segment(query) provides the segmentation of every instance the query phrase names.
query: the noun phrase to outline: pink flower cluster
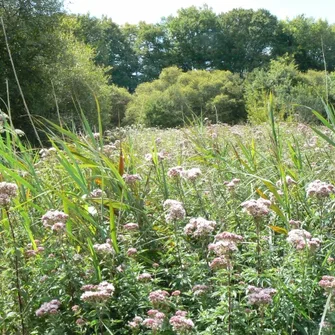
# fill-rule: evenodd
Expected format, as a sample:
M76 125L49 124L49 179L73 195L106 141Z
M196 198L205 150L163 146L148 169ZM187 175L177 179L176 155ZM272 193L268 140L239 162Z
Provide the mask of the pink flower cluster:
M308 185L306 190L307 194L308 197L315 196L318 198L323 198L328 197L331 193L335 193L335 186L329 183L323 182L319 180L315 180Z
M105 281L104 281L97 285L85 285L80 289L84 291L85 291L81 296L81 300L85 301L86 302L102 302L108 300L113 294L115 290L114 285Z
M269 214L269 209L271 205L271 201L270 201L266 199L260 198L256 200L252 199L244 202L241 205L247 213L255 218L260 218Z
M143 273L139 275L138 274L137 279L138 281L147 282L152 280L152 278L150 274L148 273Z
M229 191L233 191L240 182L240 179L236 178L232 179L232 180L228 182L229 181L224 182L224 184L228 189Z
M111 143L112 144L107 144L102 147L102 151L106 156L111 157L117 148L116 146Z
M225 240L221 240L214 243L209 244L208 246L208 250L212 251L218 256L222 256L226 255L231 252L237 251L238 250L236 245L233 241Z
M256 305L262 305L269 304L272 302L272 298L277 292L275 289L271 288L260 288L253 286L250 285L248 288L248 300L249 304Z
M186 319L187 312L185 311L177 311L173 317L171 317L169 321L170 325L172 325L173 331L178 332L183 332L183 333L191 330L194 328L194 324L192 320L187 318Z
M61 303L59 300L55 299L49 302L43 303L40 308L36 310L35 314L39 317L43 316L47 314L54 314L58 313L58 308L60 307Z
M245 239L240 235L238 235L234 233L227 232L223 232L216 235L215 239L220 241L222 240L226 241L230 241L236 243L242 242Z
M142 322L142 325L148 328L157 331L155 330L159 330L162 328L164 321L166 317L164 313L160 312L157 310L149 310L147 313L149 317Z
M0 206L8 206L9 204L11 199L17 196L18 189L17 185L13 183L1 182L0 183Z
M133 329L138 329L140 326L143 320L141 317L137 316L133 318L133 320L128 322L129 327Z
M211 269L216 270L216 269L227 268L230 266L229 255L233 252L238 250L236 243L243 241L243 237L239 235L233 233L227 232L223 232L216 235L215 240L216 242L208 245L209 251L213 251L217 256L210 264Z
M189 222L184 228L184 233L191 236L195 238L200 237L207 236L212 233L215 228L216 224L216 222L214 221L210 221L200 217L196 218L191 218Z
M122 177L124 180L126 184L130 185L134 185L137 181L141 181L143 179L137 174L124 174Z
M40 241L38 240L34 240L34 241L36 245L36 250L34 249L32 249L32 243L29 243L27 246L28 250L25 251L25 255L28 257L33 257L37 255L45 250L44 247L40 246Z
M187 180L194 181L202 174L200 169L198 168L192 168L188 170L185 170L183 167L179 166L175 166L177 167L170 168L167 173L168 177L173 178L177 178L182 177Z
M200 169L198 168L190 168L192 169L182 171L182 177L190 181L194 181L202 174Z
M100 189L98 188L99 189L95 189L91 192L90 193L90 197L93 198L104 198L106 197L106 193Z
M322 276L322 280L319 283L320 286L328 293L335 293L335 277L333 276Z
M123 224L123 228L128 231L135 231L139 229L139 225L136 223L128 223L124 225Z
M110 240L107 240L106 243L100 244L94 244L93 247L96 252L100 254L113 254L114 252L114 250L110 243Z
M225 231L225 232L215 235L215 243L210 243L208 246L208 250L214 252L218 257L214 258L212 262L209 265L212 270L216 270L230 267L229 256L231 253L238 250L236 243L243 241L243 237L234 233L230 233Z
M288 234L287 241L293 245L297 250L301 250L306 248L306 247L311 250L314 251L320 247L320 243L321 243L320 239L316 238L312 238L311 234L307 231L303 229L292 229Z
M137 249L135 248L129 248L127 251L127 256L131 257L132 256L136 255L137 253Z
M49 228L50 228L55 231L60 231L65 229L65 223L68 218L68 215L63 212L56 210L51 210L42 216L42 222L44 227Z
M163 205L163 206L166 211L167 209L167 213L165 217L166 221L169 222L173 221L180 220L184 219L186 215L186 212L184 208L182 203L176 200L166 199Z
M162 161L166 158L167 154L163 152L158 152L157 155L158 161ZM152 162L153 164L153 155L149 153L148 152L145 156L145 160L149 162Z
M149 293L149 299L150 301L154 306L164 304L167 302L167 298L169 297L169 293L167 291L161 290L157 290Z
M290 225L296 229L297 229L301 226L302 222L298 220L294 220L292 218L289 222Z
M294 179L293 180L291 176L287 176L286 175L285 180L287 186L291 186L297 184L297 183ZM283 184L282 180L278 180L276 183L276 186L279 188L281 188Z
M169 169L167 173L168 177L173 178L177 178L182 176L182 174L184 171L183 167L179 166L175 167L173 167Z

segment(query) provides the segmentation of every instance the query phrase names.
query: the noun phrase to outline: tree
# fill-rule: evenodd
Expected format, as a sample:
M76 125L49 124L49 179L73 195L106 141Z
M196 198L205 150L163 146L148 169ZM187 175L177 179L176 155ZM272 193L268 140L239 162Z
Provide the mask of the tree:
M199 9L194 6L188 8L179 10L177 17L169 16L163 23L166 27L171 41L175 56L175 64L185 71L195 69L211 69L215 68L215 60L218 54L220 48L218 34L219 36L219 27L216 14L208 6L200 7Z
M75 22L61 13L60 1L32 1L8 1L0 9L4 19L9 45L16 72L31 114L43 116L55 121L57 120L55 94L62 115L72 122L73 116L78 114L75 104L77 97L81 100L81 108L86 111L91 122L96 121L96 116L92 114L95 109L95 100L92 92L99 97L103 112L108 116L109 106L109 97L107 93L108 88L103 69L96 68L91 60L94 56L92 49L82 43L75 40L73 33ZM15 79L3 33L0 33L0 84L1 109L6 111L7 91L4 79L8 78L9 84L9 96L12 116L15 126L24 130L30 139L34 141L34 134L20 95L17 83Z
M136 38L133 46L138 58L139 66L139 82L144 82L151 81L158 78L163 68L170 66L174 63L174 57L170 39L164 25L160 24L148 24L144 22L140 22L136 27Z
M321 99L334 101L331 94L327 98L326 85L326 80L328 80L323 72L311 71L304 73L299 72L298 67L295 63L292 56L285 56L271 61L268 69L256 69L248 75L245 84L245 92L244 96L249 120L254 123L259 123L267 121L268 117L267 104L267 98L270 93L274 96L274 111L277 119L282 120L290 118L294 118L299 121L308 122L313 119L312 109L322 112L323 106Z
M278 23L277 18L264 9L256 10L235 9L229 12L220 14L218 19L220 27L224 35L224 50L222 48L221 63L217 68L224 69L239 73L244 73L252 70L257 67L266 66L272 57L272 53L278 31Z
M121 28L110 19L106 17L100 19L86 15L77 15L78 23L74 32L75 36L85 43L94 48L96 53L94 60L97 65L109 68L106 74L110 76L110 84L114 84L126 88L130 91L134 91L138 83L138 78L137 74L138 70L138 58L127 36L127 30Z
M306 71L310 69L319 70L324 70L326 61L327 70L331 71L335 69L335 57L334 53L335 45L335 25L329 25L327 21L321 20L316 21L312 18L306 18L303 14L294 19L283 23L283 32L290 36L291 43L289 53L293 55L296 63L301 71Z

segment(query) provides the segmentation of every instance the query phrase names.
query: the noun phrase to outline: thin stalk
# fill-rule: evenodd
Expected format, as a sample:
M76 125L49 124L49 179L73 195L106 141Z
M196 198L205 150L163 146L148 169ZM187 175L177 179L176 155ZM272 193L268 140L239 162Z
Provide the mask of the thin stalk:
M6 214L11 232L12 237L14 245L15 253L14 263L16 282L16 286L18 298L19 305L19 309L21 326L21 330L23 335L26 334L24 322L23 311L23 303L21 295L20 277L19 274L19 261L18 256L16 250L16 239L12 223L9 216L8 209L5 209Z
M257 242L256 253L257 251L257 271L259 275L261 272L261 256L260 237L260 223L258 219L255 219L256 226Z
M169 193L168 191L166 179L164 166L163 162L160 162L162 171L162 178L164 190L164 194L165 200L169 198Z
M319 330L318 335L321 335L322 333L322 331L323 327L327 312L328 308L329 308L332 296L332 293L329 293L329 295L324 308L323 314L321 319L320 326Z
M63 126L60 114L59 107L56 94L53 82L51 81L52 88L53 94L55 101L57 115L59 122L60 127L63 129ZM62 133L62 138L65 143L65 137L63 131Z
M180 266L183 268L182 262L180 249L178 236L177 231L177 223L174 219L173 225L174 229L174 233L176 245L177 251L177 255L179 262Z
M205 209L205 207L202 200L201 195L198 190L196 186L196 182L194 181L192 181L192 183L196 192L197 197L202 211L203 211L203 213L206 219L208 219L208 214Z
M16 153L15 130L12 119L11 114L10 96L9 93L9 85L7 77L5 81L6 82L6 86L7 100L7 108L9 120L10 125L12 134L12 138L13 150L14 154Z
M232 270L230 265L229 263L228 276L228 334L230 335L231 333L231 316L232 312L231 293L231 270Z
M16 81L20 92L21 97L29 119L33 128L34 132L39 143L42 149L43 145L39 136L28 107L20 84L15 68L14 62L11 53L8 41L5 27L2 15L0 18L3 30L5 41L6 46L8 54L12 67L15 78Z

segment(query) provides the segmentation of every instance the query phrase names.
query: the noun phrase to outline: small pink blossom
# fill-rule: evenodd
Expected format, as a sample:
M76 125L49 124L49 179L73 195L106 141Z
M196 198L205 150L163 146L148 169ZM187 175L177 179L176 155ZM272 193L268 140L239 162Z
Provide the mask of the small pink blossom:
M247 213L255 218L259 218L265 216L269 214L269 209L271 205L271 201L270 201L266 199L260 198L256 200L252 199L244 202L241 205Z
M127 255L130 257L136 255L137 253L137 249L135 248L129 248L127 251Z
M335 186L329 183L323 182L319 180L316 180L312 182L307 186L307 196L310 197L314 196L318 198L323 198L328 197L331 193L335 193Z
M166 317L164 313L160 312L157 310L149 310L147 314L151 317L146 319L142 322L142 325L153 330L159 330L162 328L165 318Z
M213 260L209 265L212 270L225 269L229 269L230 265L230 263L228 259L224 256L220 256L213 259Z
M316 238L312 238L311 234L307 231L303 229L292 229L288 234L287 241L293 245L297 250L302 250L306 248L306 246L309 250L314 251L319 248L321 243L320 239Z
M334 293L335 291L335 277L333 276L328 276L326 275L325 277L324 275L319 283L319 285L328 293Z
M84 285L81 289L85 291L81 296L81 300L85 301L86 302L102 302L108 300L113 294L115 290L114 285L105 281L104 281L97 285Z
M42 222L44 227L49 228L56 224L57 223L61 223L65 224L68 218L68 215L63 212L56 210L49 210L47 213L42 216Z
M151 275L148 273L144 273L140 274L138 277L137 275L137 279L138 281L147 282L152 280L152 279Z
M161 290L158 290L150 292L149 297L150 302L155 306L166 302L168 297L169 297L169 293L167 291Z
M184 228L184 233L193 237L196 238L207 236L213 232L215 228L216 224L216 222L214 221L210 221L200 217L196 218L191 218L189 222Z
M181 166L177 166L177 167L170 168L167 173L168 177L171 178L176 178L181 177L184 171L184 170Z
M133 329L138 329L140 326L143 320L141 317L137 316L135 317L134 317L132 321L128 322L129 327Z
M262 305L269 304L272 302L272 298L277 292L275 289L271 288L260 288L253 286L249 286L248 289L248 300L249 304L256 305Z
M194 324L192 320L188 318L186 318L187 312L183 311L177 311L173 317L171 317L169 321L170 325L172 325L173 331L178 332L185 332L190 331L194 328Z
M137 181L141 181L143 179L137 174L124 174L122 177L124 180L126 184L130 185L134 185Z
M188 170L184 170L181 174L183 177L184 178L191 181L194 181L200 177L201 175L202 174L200 169L198 168L192 168Z
M84 326L82 325L86 324L86 322L83 318L79 318L76 320L76 324L79 326Z
M128 223L124 225L123 228L128 231L135 231L139 229L139 225L136 223Z
M93 247L95 251L99 254L105 255L108 254L114 254L114 250L109 241L106 241L106 243L100 244L94 244Z
M181 220L185 218L186 212L184 208L182 203L176 200L166 199L163 205L163 206L167 213L165 217L166 221L169 222L179 220Z
M61 303L59 300L55 299L49 302L43 303L39 309L35 311L36 316L40 317L45 315L48 314L54 314L58 313L58 310L61 304Z

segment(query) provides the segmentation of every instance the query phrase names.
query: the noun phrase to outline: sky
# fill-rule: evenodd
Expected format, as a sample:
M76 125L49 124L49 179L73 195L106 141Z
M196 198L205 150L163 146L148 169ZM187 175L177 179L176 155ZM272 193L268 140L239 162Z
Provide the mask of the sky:
M72 13L76 13L85 14L89 12L92 16L100 17L104 15L111 18L116 23L120 25L127 23L137 24L140 20L149 23L158 23L162 17L166 17L170 15L176 15L178 9L192 6L201 7L205 3L217 13L226 12L236 8L252 9L256 10L262 8L269 10L274 15L281 19L291 19L301 14L318 19L326 19L330 24L335 23L335 0L236 0L231 1L223 0L143 0L65 0L65 8Z

